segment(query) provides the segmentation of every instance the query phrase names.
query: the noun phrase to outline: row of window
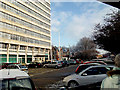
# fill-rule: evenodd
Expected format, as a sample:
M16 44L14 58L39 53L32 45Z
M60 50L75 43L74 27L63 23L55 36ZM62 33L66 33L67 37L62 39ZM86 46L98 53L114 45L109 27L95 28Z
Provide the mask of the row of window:
M7 49L8 44L4 43L0 43L0 48ZM12 49L17 50L18 49L18 45L11 44L9 49ZM35 47L33 50L33 47L28 47L28 49L26 50L30 51L34 50L32 51L38 51L39 49L39 48ZM20 45L19 49L21 50L25 50L26 48L26 46L22 46ZM44 50L45 49L41 48L40 49L40 52L44 52ZM46 52L48 52L47 48L45 51Z
M43 0L42 1L43 3L49 7L50 7L50 5L47 1ZM39 1L38 3L40 3ZM38 1L39 0L37 0L37 1Z
M50 14L49 14L50 12L50 9L45 6L40 2L36 2L40 4L40 5L41 6L39 7L34 4L29 0L27 0L25 3L39 11L44 14L48 17L50 18ZM47 15L46 12L41 9L41 8L39 8L42 7L44 9L49 12Z
M1 2L1 7L14 13L18 14L18 15L27 19L31 20L31 21L41 25L49 29L50 29L50 25L47 24L42 22L42 21L39 20L24 13L23 12L16 9L10 6L5 4L6 3ZM40 18L41 18L41 17L40 16ZM49 22L50 24L50 21Z
M28 27L36 30L50 35L50 31L47 30L35 25L30 24L32 23L25 22L25 21L10 15L3 12L0 12L0 15L1 17L14 22L19 23Z
M13 25L7 23L1 22L0 21L0 26L1 28L5 28L16 31L22 33L36 37L45 39L46 40L50 40L50 37L42 34L31 31L27 30L28 29L23 28Z
M9 39L20 41L31 43L32 43L36 44L34 43L39 44L45 46L50 46L50 43L49 42L39 41L41 40L36 40L31 38L23 37L18 35L10 34L2 32L0 32L0 37L4 38Z
M48 22L49 22L49 19L48 19L37 12L36 12L26 6L17 1L12 2L14 5L18 6L19 8L22 8L24 10L30 13L35 15L35 16L37 16L38 18L40 18ZM50 15L45 12L43 13L43 10L42 11L41 10L39 10L40 12L43 13L43 15L45 15L50 18ZM47 15L46 15L47 14Z

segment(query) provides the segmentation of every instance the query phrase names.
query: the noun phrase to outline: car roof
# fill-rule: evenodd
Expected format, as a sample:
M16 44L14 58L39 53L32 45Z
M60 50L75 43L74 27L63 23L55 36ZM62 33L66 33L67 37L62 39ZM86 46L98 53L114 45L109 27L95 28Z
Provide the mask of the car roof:
M0 80L3 79L13 78L22 77L29 77L29 76L26 72L22 71L21 71L18 69L1 69L0 72Z

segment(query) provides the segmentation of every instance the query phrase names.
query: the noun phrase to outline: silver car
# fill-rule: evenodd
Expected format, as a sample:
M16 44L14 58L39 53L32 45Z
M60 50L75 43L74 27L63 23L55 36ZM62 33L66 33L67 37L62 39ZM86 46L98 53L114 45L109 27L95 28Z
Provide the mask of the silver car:
M47 64L43 64L45 65L42 67L49 68L47 67L54 68L58 68L62 67L62 63L59 61L54 61Z
M102 65L98 65L92 64L94 65L89 64L91 65L87 64L89 65L79 65L76 70L75 73L75 74L65 77L63 80L64 85L68 87L73 88L81 86L89 85L97 83L102 82L102 80L106 77L106 73L107 71L112 69L114 67Z

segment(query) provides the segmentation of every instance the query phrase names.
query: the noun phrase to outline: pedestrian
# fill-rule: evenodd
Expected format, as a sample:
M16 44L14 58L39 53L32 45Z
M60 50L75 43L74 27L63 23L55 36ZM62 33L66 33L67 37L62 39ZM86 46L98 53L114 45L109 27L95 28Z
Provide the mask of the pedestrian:
M101 86L101 90L120 90L120 54L116 55L114 62L115 62L115 68L114 66L113 70L107 72L107 76L102 82Z

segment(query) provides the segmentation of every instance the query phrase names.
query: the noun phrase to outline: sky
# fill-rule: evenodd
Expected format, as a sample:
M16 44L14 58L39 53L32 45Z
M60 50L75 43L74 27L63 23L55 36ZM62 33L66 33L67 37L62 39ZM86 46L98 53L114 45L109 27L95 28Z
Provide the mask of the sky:
M95 0L91 0L91 2L89 2L86 0L56 0L51 0L51 31L52 39L51 37L52 43L52 45L57 46L59 46L59 40L60 42L60 46L64 46L68 47L76 44L81 38L86 37L91 37L94 31L94 26L99 23L102 23L104 18L106 14L112 12L112 10L117 10L117 8L115 8L109 5L107 5L103 3L99 2ZM60 35L60 39L59 37Z

